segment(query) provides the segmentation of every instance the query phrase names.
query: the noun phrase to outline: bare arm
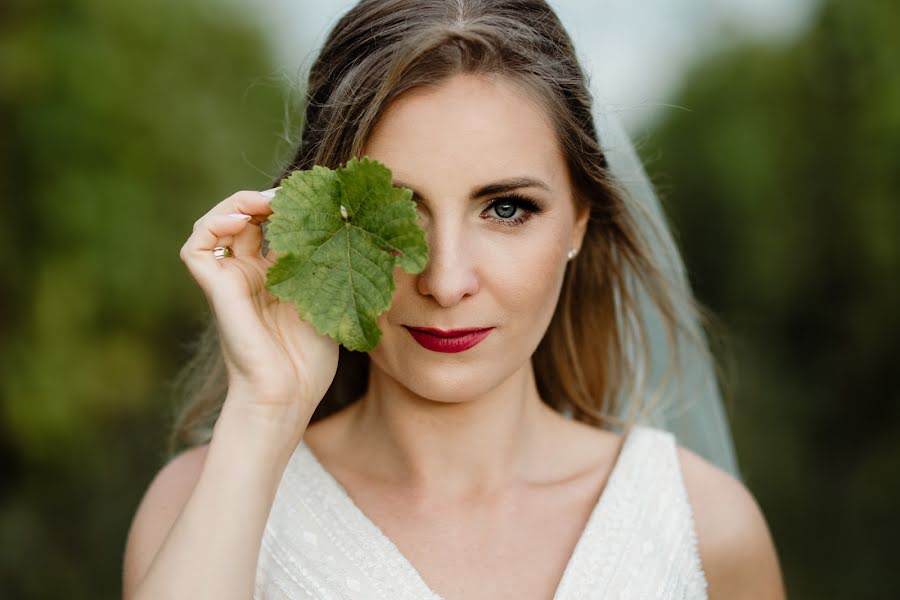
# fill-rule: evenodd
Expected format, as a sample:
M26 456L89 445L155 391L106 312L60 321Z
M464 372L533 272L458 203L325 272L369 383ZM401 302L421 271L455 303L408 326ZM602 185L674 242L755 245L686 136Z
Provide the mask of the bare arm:
M228 391L209 446L185 452L163 468L151 484L135 516L126 545L123 572L123 595L126 600L247 599L253 596L256 569L263 533L284 469L336 374L339 351L336 342L301 319L295 305L277 300L266 289L267 270L277 261L272 250L262 256L262 224L273 213L269 203L275 190L262 192L240 191L221 201L194 223L191 234L180 250L180 257L202 289L214 313L222 354L228 376ZM216 248L227 240L233 249L232 255L217 259Z
M682 448L680 454L685 482L693 509L701 558L708 585L708 595L711 600L785 600L785 590L776 550L764 517L755 499L743 483L691 452Z
M151 485L134 519L126 546L123 579L123 597L127 600L186 599L246 600L253 595L257 561L264 529L281 478L296 442L263 423L254 423L236 410L226 412L228 401L216 425L210 446L193 449L177 457L162 470Z

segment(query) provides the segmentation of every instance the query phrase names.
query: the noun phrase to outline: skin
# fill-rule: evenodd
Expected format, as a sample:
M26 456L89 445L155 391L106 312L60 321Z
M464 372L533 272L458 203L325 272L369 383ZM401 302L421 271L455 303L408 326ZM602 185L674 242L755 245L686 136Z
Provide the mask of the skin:
M290 308L266 298L263 275L274 257L261 257L259 224L270 212L267 198L255 192L237 192L197 221L180 255L217 311L230 386L212 443L193 448L172 461L154 481L141 504L129 535L123 571L123 596L130 597L141 581L144 597L195 597L199 588L218 597L246 597L252 587L261 533L282 472L301 437L371 521L382 529L432 589L447 599L552 598L590 513L604 489L622 442L617 435L565 419L540 402L529 358L547 326L558 297L567 248L581 245L586 215L575 211L565 167L544 114L522 91L498 81L465 76L402 96L384 115L365 152L389 165L400 180L419 191L420 214L432 251L427 271L411 277L400 270L392 309L381 317L382 342L373 353L369 392L356 404L307 428L312 408L334 376L339 351L332 339L317 334ZM711 598L784 598L776 554L761 512L744 485L687 451L679 448L680 467L695 519L699 551ZM497 212L492 199L469 200L469 189L523 173L541 179L548 189L524 189L541 210L518 228L498 223L518 217ZM440 327L493 326L493 332L480 346L456 355L427 352L409 338L403 324ZM237 257L221 262L212 257L212 247L232 243Z
M433 589L445 598L551 598L614 463L622 440L615 434L568 420L541 403L530 358L548 326L559 297L569 249L581 247L588 212L576 210L568 169L542 107L505 80L459 75L436 87L414 89L392 102L372 134L363 153L388 165L396 181L416 190L420 222L427 231L431 257L424 273L410 275L398 268L392 305L378 320L384 336L372 353L368 392L358 402L308 427L303 440L373 522L377 523ZM782 598L782 588L774 547L755 501L740 483L687 450L679 449L686 486L694 510L700 550L711 598ZM472 349L451 355L420 347L403 325L440 328L493 327L491 334ZM548 186L517 189L541 208L535 215L520 207L511 215L492 202L503 195L469 199L471 189L521 175L539 179ZM501 224L523 216L521 225Z
M396 268L397 287L391 307L378 319L384 338L370 355L372 362L369 391L354 413L353 438L383 470L380 475L403 480L429 495L456 496L497 492L532 468L543 448L533 445L556 415L542 406L529 359L549 324L559 296L569 247L579 247L585 230L587 211L576 217L566 166L560 153L545 141L553 138L539 108L522 100L521 93L478 79L460 77L438 91L419 89L394 104L372 135L364 152L388 165L396 178L417 190L420 223L428 233L430 259L425 271L415 276ZM469 200L471 188L516 176L529 176L547 183L549 190L530 187L517 190L543 207L519 226L498 223L498 208L485 209L496 197ZM419 346L403 325L443 328L495 327L489 336L474 348L457 354L438 353ZM519 209L506 221L529 216L525 209ZM478 101L470 101L468 94L478 94Z

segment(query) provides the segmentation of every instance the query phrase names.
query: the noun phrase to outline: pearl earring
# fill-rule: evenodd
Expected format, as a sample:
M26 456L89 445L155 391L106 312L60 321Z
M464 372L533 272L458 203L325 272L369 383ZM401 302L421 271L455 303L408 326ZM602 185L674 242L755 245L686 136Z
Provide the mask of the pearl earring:
M567 256L568 260L572 260L577 254L577 250L575 248L571 248L568 253Z

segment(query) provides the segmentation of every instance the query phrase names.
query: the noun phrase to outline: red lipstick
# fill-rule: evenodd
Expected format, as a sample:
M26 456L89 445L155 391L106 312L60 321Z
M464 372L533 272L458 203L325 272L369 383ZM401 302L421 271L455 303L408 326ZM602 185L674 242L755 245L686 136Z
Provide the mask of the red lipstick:
M484 339L494 328L474 328L451 330L443 330L431 328L413 328L406 325L406 328L417 342L427 349L440 352L452 353L464 351L474 346Z

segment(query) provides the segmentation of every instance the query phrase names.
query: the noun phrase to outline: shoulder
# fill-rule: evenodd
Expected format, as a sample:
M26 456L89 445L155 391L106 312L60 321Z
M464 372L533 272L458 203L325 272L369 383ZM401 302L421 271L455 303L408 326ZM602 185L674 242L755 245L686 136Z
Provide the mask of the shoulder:
M190 496L203 468L208 448L207 444L183 451L163 466L155 475L148 487L135 513L127 537L123 563L123 597L128 598L149 567L171 528Z
M684 483L693 514L701 563L708 583L708 592L711 599L724 598L783 599L785 595L776 551L766 521L756 500L742 482L688 449L676 445Z

